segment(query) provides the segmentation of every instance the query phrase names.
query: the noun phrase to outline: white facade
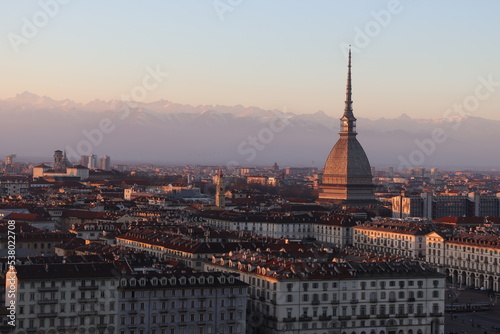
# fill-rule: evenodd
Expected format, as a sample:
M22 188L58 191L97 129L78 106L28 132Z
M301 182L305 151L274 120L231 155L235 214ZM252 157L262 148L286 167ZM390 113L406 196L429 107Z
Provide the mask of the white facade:
M271 219L268 221L246 221L228 220L204 217L205 220L208 225L216 229L235 231L245 231L252 232L257 235L270 237L271 238L283 238L295 240L301 240L305 238L310 238L314 237L314 232L313 223L310 221L305 221L301 218L287 217L282 221Z
M118 277L112 275L109 269L110 264L58 264L51 264L46 267L42 265L17 266L18 284L18 297L16 334L35 333L40 330L46 333L74 333L75 329L79 333L94 333L115 334L117 312L116 293L116 288L118 284ZM78 274L68 276L63 273L75 269Z
M426 252L426 237L424 232L402 228L398 229L387 227L365 225L361 225L354 228L353 246L362 250L373 251L382 254L384 253L403 256L408 258L419 259L424 259Z
M334 277L297 278L272 277L272 268L245 266L230 260L225 262L222 258L214 258L213 263L206 264L207 270L230 272L239 272L242 280L250 285L250 299L248 307L252 315L248 320L249 329L267 334L281 333L288 334L296 333L339 334L393 334L442 334L444 330L444 315L445 277L430 270L425 274L418 269L420 265L415 263L401 271L397 269L383 273L369 269L370 264L359 264L354 268L346 269L351 272L350 278ZM339 264L338 269L345 273ZM375 263L372 269L380 265ZM399 264L393 264L396 269Z
M436 233L430 233L427 237L427 252L426 261L437 268L440 272L445 273L450 277L452 283L464 287L471 287L489 289L498 292L500 291L500 237L496 236L489 236L463 233L454 237L445 238Z

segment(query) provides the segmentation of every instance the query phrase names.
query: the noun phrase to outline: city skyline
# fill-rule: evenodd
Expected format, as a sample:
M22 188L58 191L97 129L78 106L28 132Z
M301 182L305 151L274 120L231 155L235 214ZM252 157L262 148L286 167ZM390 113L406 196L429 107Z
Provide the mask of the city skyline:
M491 42L498 27L494 9L500 5L492 1L481 7L467 1L438 3L403 1L304 3L225 1L166 3L152 2L154 6L125 2L109 2L95 7L93 3L84 3L46 0L3 4L1 32L5 60L0 67L5 74L0 87L0 99L7 99L26 90L60 100L69 99L84 103L97 99L106 100L132 98L135 86L144 84L146 74L158 81L147 81L146 95L134 94L147 102L163 99L177 103L195 105L240 105L308 114L322 110L329 116L337 117L343 98L343 82L346 47L351 43L356 66L353 77L357 84L353 93L354 109L358 117L374 119L396 117L404 113L414 118L452 118L462 114L500 120L494 108L500 98L496 92L500 75L494 63L500 54L500 48ZM453 107L458 104L466 106L461 112Z

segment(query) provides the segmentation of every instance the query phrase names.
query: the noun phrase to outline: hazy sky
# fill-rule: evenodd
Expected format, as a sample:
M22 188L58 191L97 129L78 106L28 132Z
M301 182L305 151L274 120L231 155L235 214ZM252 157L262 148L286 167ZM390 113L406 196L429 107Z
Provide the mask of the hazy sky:
M499 1L416 1L349 1L247 0L109 1L73 0L10 1L4 0L0 2L0 37L1 59L0 100L27 91L60 99L67 98L82 102L98 99L114 99L131 92L135 87L144 86L143 79L148 73L147 67L170 73L159 86L147 91L146 101L153 101L161 98L184 104L213 104L256 106L267 109L284 109L296 113L311 113L322 110L331 115L341 115L345 94L346 61L341 45L353 44L353 95L355 116L368 118L393 117L406 113L412 117L433 118L447 117L447 108L468 103L468 114L499 120L500 86L495 84L485 87L484 81L500 82Z

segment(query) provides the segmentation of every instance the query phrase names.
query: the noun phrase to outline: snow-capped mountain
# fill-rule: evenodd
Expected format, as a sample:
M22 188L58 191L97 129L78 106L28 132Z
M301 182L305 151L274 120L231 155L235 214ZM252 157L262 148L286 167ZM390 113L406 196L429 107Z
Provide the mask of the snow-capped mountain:
M78 154L109 154L114 160L174 163L267 165L277 162L282 166L322 166L338 137L339 121L341 111L333 116L322 111L311 114L298 115L278 110L266 110L255 107L233 106L190 106L163 100L150 103L137 103L95 100L85 104L77 103L69 100L59 101L25 92L12 98L0 100L0 115L2 122L0 154L16 153L25 156L50 156L55 149L67 149L73 161L78 160ZM358 119L358 137L373 166L421 166L487 168L494 168L500 165L498 146L500 142L500 121L491 120L475 117L430 120L426 119L413 119L403 113L400 117L391 119Z

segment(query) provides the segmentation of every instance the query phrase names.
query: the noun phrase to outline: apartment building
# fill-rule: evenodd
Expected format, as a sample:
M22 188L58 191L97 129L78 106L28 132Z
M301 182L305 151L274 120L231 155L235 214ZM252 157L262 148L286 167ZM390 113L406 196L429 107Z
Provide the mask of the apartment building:
M352 245L357 248L364 250L373 251L383 255L383 253L403 256L412 259L425 259L426 251L426 236L430 231L429 227L421 224L417 224L387 221L382 220L375 222L369 223L353 227L354 232Z
M429 267L412 261L392 262L352 262L339 260L335 262L293 261L276 258L270 259L257 253L243 251L213 258L212 263L206 263L206 270L241 273L241 280L250 285L249 290L250 299L248 306L250 313L247 323L250 331L269 334L273 333L362 334L441 334L444 329L444 320L445 276Z
M118 334L213 334L217 333L226 334L244 334L246 329L246 313L247 285L239 280L235 274L212 273L168 274L155 273L150 272L121 277L118 289L118 301L119 305L118 320Z
M426 261L448 276L452 283L464 287L473 287L500 291L500 237L492 235L465 233L461 233L447 237L434 232L427 235L427 246Z

